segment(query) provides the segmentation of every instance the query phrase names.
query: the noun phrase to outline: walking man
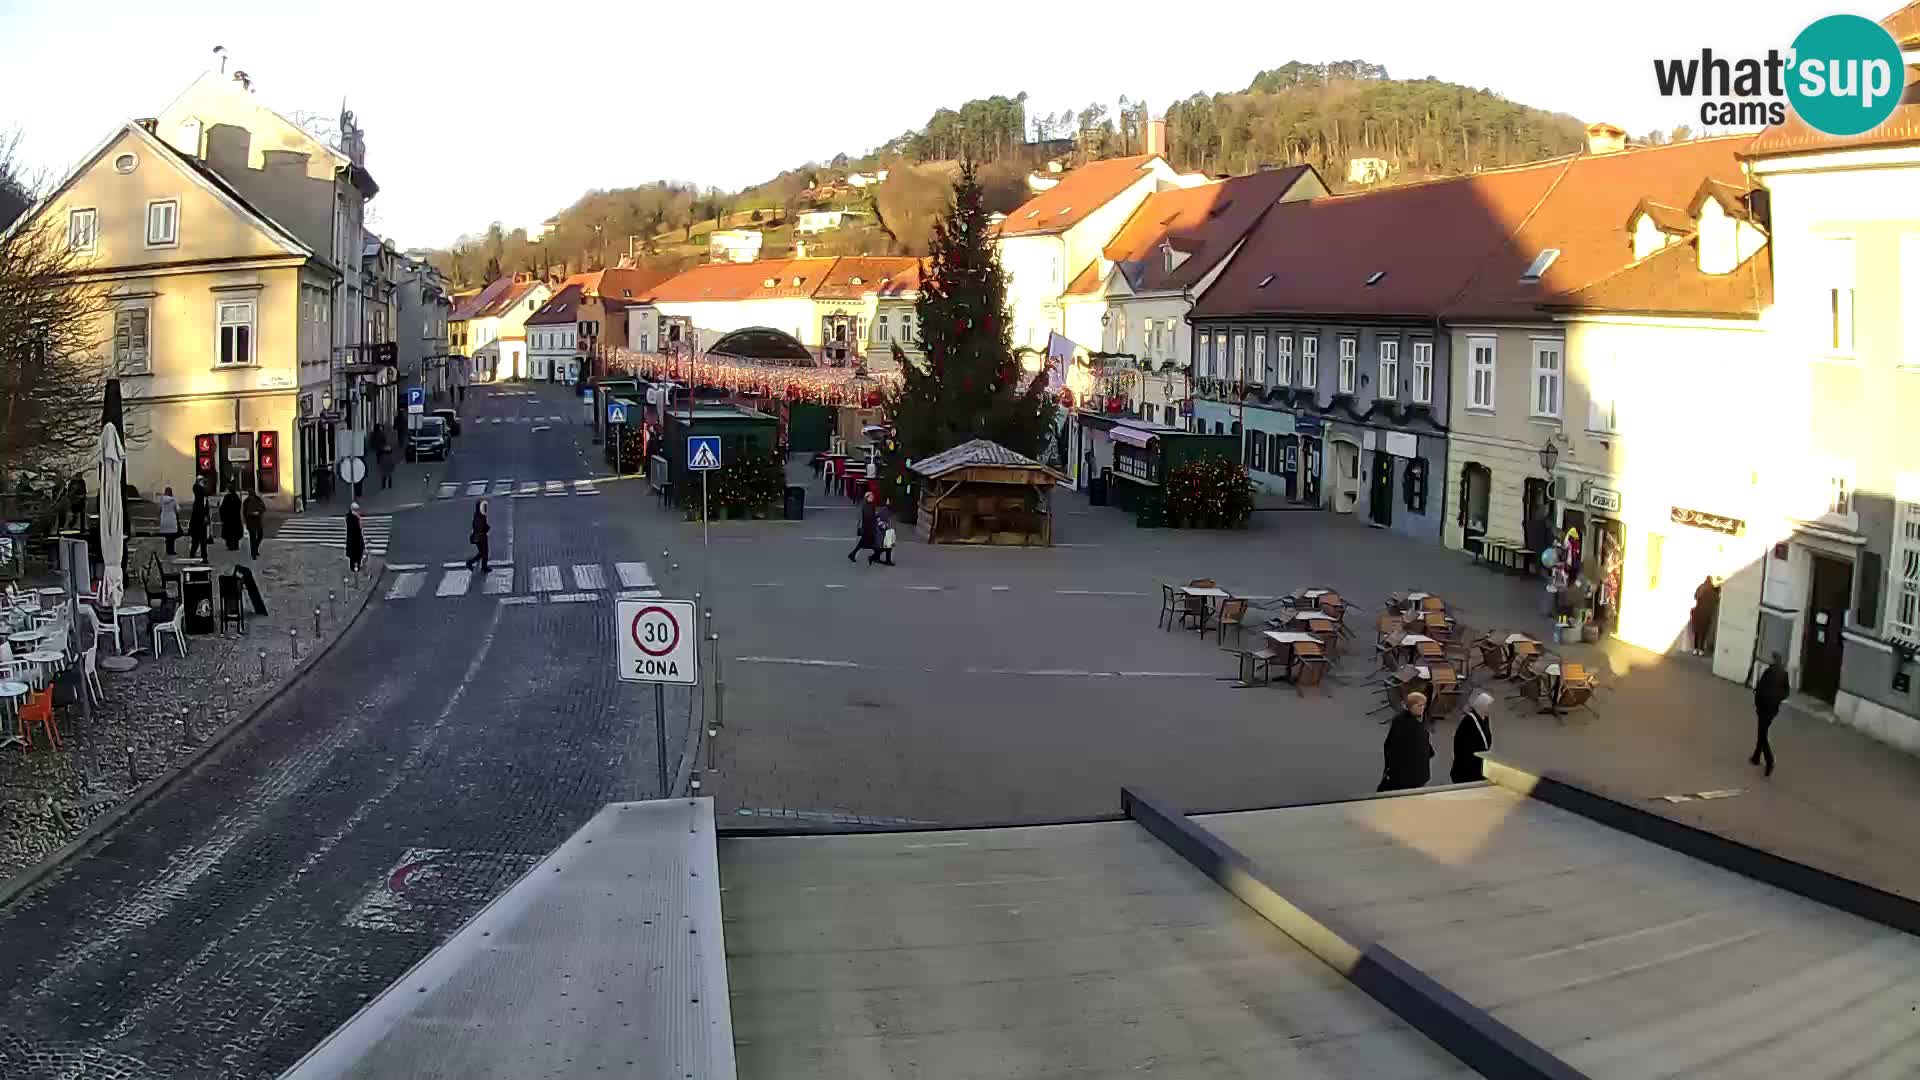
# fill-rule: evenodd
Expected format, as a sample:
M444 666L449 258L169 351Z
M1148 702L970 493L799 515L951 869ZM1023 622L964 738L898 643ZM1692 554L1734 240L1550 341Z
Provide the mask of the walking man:
M255 560L259 558L261 544L264 533L264 516L267 508L257 491L250 491L244 501L242 510L246 531L250 540L250 557Z
M1694 596L1695 602L1689 617L1690 630L1692 639L1692 653L1697 656L1706 656L1711 633L1717 618L1720 595L1720 588L1709 574L1696 589Z
M870 490L864 494L861 504L856 546L847 556L848 562L855 562L857 554L864 549L872 552L869 558L869 565L877 562L880 556L878 530L878 510L874 493Z
M196 484L193 503L190 511L189 530L190 545L189 558L202 559L208 555L210 539L210 521L211 511L207 494L203 488Z
M482 499L476 507L472 521L469 541L475 548L475 553L464 562L470 571L475 562L479 563L483 574L490 573L489 548L489 537L490 529L488 500Z
M377 423L372 434L373 448L377 466L381 475L381 489L388 489L392 487L394 464L392 449L386 427Z
M1782 704L1790 694L1789 678L1780 653L1775 651L1770 657L1770 662L1756 681L1754 694L1757 720L1757 741L1749 763L1759 765L1764 757L1765 765L1764 775L1770 776L1774 770L1775 758L1769 739L1770 728Z
M237 551L243 535L242 504L236 490L230 486L223 498L220 507L222 537L229 551Z

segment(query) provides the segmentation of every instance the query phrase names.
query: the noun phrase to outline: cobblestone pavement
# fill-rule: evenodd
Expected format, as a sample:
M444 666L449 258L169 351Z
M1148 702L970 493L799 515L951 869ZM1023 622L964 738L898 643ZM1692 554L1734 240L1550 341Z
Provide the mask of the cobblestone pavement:
M265 618L250 616L246 635L191 636L184 660L168 641L165 659L153 660L149 631L142 626L139 639L149 648L136 669L128 673L99 672L106 698L86 720L78 707L62 711L64 750L55 753L39 738L32 753L0 752L0 881L46 857L145 783L190 759L227 724L281 689L316 653L314 609L321 610L319 646L333 640L379 577L378 561L370 561L357 578L349 573L343 552L312 546L275 543L270 533L257 562L216 542L212 558L218 574L236 562L252 566L270 613ZM165 552L160 540L142 538L134 541L134 567L145 567L149 552ZM294 660L288 629L297 629L301 661ZM140 600L137 581L131 602Z
M97 848L0 912L0 1077L270 1077L278 1074L607 802L655 796L654 727L638 690L614 680L607 601L511 606L477 590L436 603L387 604L382 593L296 691L278 698L221 753L109 834ZM600 498L494 502L495 554L523 577L533 562L580 563L643 558L640 538L618 522L633 515L627 496L611 490ZM518 474L579 475L577 433L500 425L500 434L469 438L449 467L459 480ZM439 563L464 559L470 502L447 502L398 513L389 560ZM690 701L685 693L669 696L670 761L679 761ZM467 404L482 415L507 405L481 390Z

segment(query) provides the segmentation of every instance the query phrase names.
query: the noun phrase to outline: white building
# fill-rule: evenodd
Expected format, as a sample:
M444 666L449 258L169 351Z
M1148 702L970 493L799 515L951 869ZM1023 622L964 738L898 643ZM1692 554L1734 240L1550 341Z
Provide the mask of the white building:
M860 211L843 209L819 209L804 211L798 214L795 223L795 231L797 235L812 235L839 228L846 224L858 223L847 219L857 219L864 216Z
M759 230L717 230L709 235L709 258L711 263L748 263L758 259L765 238Z
M575 382L582 358L579 351L578 320L583 291L581 285L571 284L564 287L528 319L525 329L529 362L529 377L536 381Z

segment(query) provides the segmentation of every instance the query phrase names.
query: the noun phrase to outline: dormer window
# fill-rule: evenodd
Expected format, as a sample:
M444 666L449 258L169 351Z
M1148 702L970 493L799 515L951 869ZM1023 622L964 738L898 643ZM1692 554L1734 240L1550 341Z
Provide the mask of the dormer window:
M801 286L805 279L799 275L792 278L791 283L792 287L797 288Z
M763 280L763 287L771 289L777 286L778 282L776 278L770 277Z
M1537 283L1548 269L1557 259L1560 254L1560 249L1547 248L1541 251L1523 273L1520 280L1528 284Z
M1275 275L1271 274L1268 274L1261 279L1256 288L1266 288L1274 279Z
M1377 285L1386 275L1386 271L1382 270L1373 272L1364 283L1366 287L1371 287Z
M1056 212L1056 216L1063 216L1071 212L1072 208L1071 206L1066 206Z
M1037 218L1040 212L1037 208L1029 212L1027 216L1028 219Z
M854 276L850 278L850 284L857 286L864 284L862 276Z

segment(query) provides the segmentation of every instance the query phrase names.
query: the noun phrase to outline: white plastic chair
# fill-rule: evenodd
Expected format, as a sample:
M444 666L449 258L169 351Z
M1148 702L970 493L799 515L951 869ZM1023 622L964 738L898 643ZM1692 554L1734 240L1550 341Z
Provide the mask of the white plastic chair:
M156 660L164 654L160 644L166 639L163 635L171 634L176 643L180 655L183 659L187 652L183 626L184 620L185 602L177 603L172 618L165 623L155 626L152 631L155 656Z
M120 636L120 629L117 619L110 619L104 622L89 608L82 608L87 620L92 623L93 633L96 646L100 637L110 637L113 641L116 653L124 652Z
M104 692L97 670L97 659L98 647L97 643L82 653L83 675L83 683L95 704L104 701Z

